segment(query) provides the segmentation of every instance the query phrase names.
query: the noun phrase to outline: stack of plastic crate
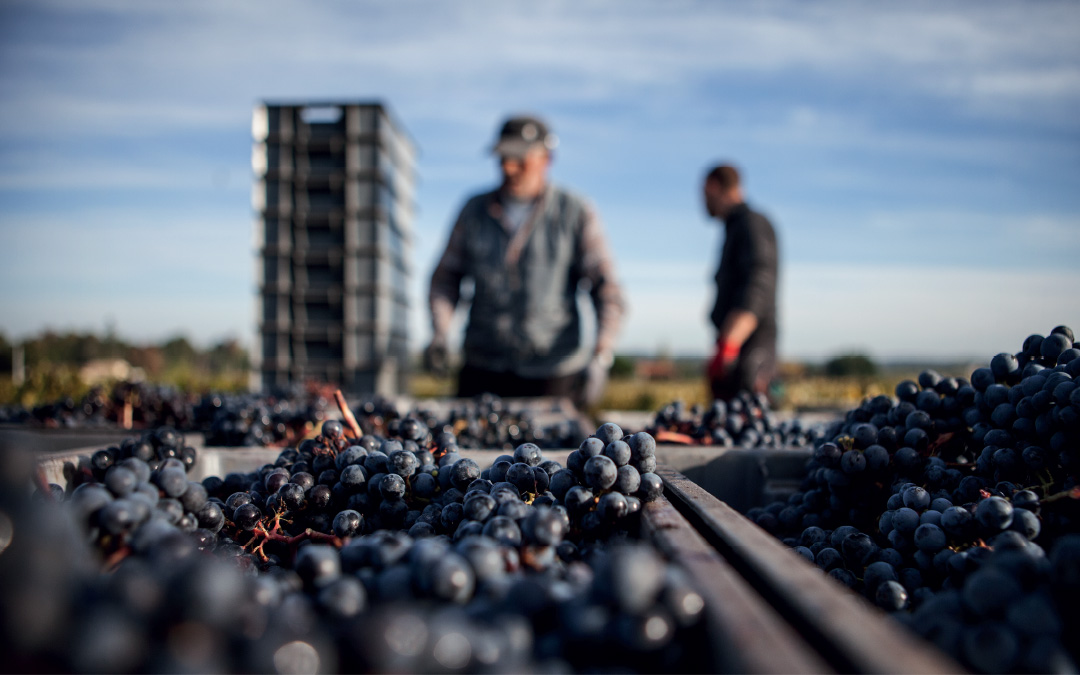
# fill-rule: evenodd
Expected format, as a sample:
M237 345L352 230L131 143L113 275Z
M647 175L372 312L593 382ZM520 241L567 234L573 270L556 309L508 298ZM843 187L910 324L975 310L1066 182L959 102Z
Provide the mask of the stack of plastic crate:
M408 339L410 240L413 213L415 146L381 103L334 103L258 105L253 120L255 184L253 194L259 262L256 279L260 294L258 368L263 389L308 381L329 382L355 394L395 395L402 392L409 362Z

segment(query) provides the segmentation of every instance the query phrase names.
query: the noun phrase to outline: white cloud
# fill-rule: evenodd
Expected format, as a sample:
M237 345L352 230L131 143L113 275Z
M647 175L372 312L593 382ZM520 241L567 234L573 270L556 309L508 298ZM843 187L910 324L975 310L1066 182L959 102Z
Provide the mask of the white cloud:
M1001 271L967 268L942 269L903 265L880 266L854 263L843 265L794 264L783 268L779 296L780 350L781 358L819 360L851 350L866 353L877 359L988 359L1000 351L1017 351L1028 334L1046 333L1060 323L1080 327L1078 308L1061 303L1070 289L1080 286L1080 271ZM623 353L652 354L662 350L684 355L705 355L716 335L708 319L714 292L709 267L641 260L621 260L620 267L652 271L648 274L624 281L631 309L617 346ZM426 308L422 300L414 317L414 344L421 347L429 337Z
M801 209L788 205L778 222L789 229L781 232L792 245L785 252L787 259L798 263L823 259L837 265L836 253L864 262L871 260L892 264L900 261L927 266L981 266L985 269L1072 270L1080 253L1080 215L1033 211L1021 214L980 211L970 207L937 209L909 208L822 211L811 206Z
M1050 99L1062 97L1075 97L1080 90L1080 67L1066 67L1034 68L1024 70L1003 69L998 72L987 74L975 74L969 82L972 94L1017 100L1028 99Z
M882 232L903 233L915 235L921 232L939 232L947 230L995 238L1010 230L1042 246L1055 242L1059 245L1074 245L1080 247L1080 214L1057 216L1036 211L1019 215L974 211L966 209L922 209L914 207L900 211L876 211L869 214L865 222L866 227Z
M222 168L208 173L212 167L206 166L185 171L167 167L143 167L123 162L89 161L75 161L61 162L54 166L0 170L0 190L68 189L110 189L133 190L152 188L167 189L206 188L215 183L226 183L230 178L230 172ZM243 176L245 182L249 180L250 176Z
M1080 51L1068 26L1077 20L1076 6L1047 3L1036 5L995 4L973 13L963 4L868 5L848 2L739 4L690 2L646 3L561 2L509 3L489 2L463 3L424 2L299 4L280 2L154 4L109 2L54 6L56 21L75 20L96 7L113 12L96 18L110 41L49 43L46 35L23 39L4 56L18 65L1 71L11 112L4 116L5 127L48 129L41 120L21 114L30 109L46 115L46 121L98 125L117 131L138 130L158 120L194 126L225 122L263 96L347 95L351 92L387 93L414 111L474 120L477 113L515 99L575 102L689 93L727 76L794 73L828 82L856 78L872 85L883 78L888 87L954 97L980 97L991 110L994 102L1080 96ZM68 86L28 82L24 74L44 69L71 73L53 75ZM441 100L436 111L424 101Z
M1045 334L1058 324L1080 326L1076 306L1063 301L1080 285L1080 271L1025 271L903 266L797 264L785 270L782 280L782 328L781 351L790 356L825 357L847 347L885 358L907 357L938 358L991 357L998 352L1018 350L1027 334Z

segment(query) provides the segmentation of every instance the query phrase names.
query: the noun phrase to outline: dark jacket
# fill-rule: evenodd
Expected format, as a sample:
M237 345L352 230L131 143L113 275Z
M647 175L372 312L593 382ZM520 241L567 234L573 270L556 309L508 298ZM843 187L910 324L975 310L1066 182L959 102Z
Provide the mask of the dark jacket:
M588 202L567 190L549 187L538 201L526 223L514 232L504 223L498 191L473 196L463 207L431 280L430 299L434 331L445 336L460 295L461 281L470 278L474 287L464 345L465 364L531 378L556 377L582 371L592 355L592 345L582 345L577 299L579 282L587 281L597 314L598 342L612 348L624 309L623 293L615 277L613 262L598 218Z
M728 313L736 309L748 310L758 318L758 327L747 342L754 344L770 344L775 352L776 330L776 301L778 266L777 242L774 229L768 219L751 209L745 203L736 206L725 219L726 233L719 269L716 274L717 294L711 317L713 324L719 329Z

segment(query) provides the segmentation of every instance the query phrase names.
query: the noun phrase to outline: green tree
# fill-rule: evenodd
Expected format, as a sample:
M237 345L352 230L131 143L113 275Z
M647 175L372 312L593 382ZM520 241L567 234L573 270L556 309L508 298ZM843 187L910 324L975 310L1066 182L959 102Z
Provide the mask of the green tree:
M104 338L88 333L60 333L49 330L24 341L27 378L22 386L16 388L10 380L12 347L5 334L0 333L0 372L7 377L0 379L0 403L18 402L29 405L71 397L76 399L84 394L87 387L79 378L79 369L90 360L104 358L123 358L133 365L142 368L150 381L175 386L192 391L233 391L246 389L250 360L247 351L235 340L226 340L202 352L182 336L173 337L161 345L133 345L120 339L110 325Z
M610 371L610 377L624 379L634 376L636 360L633 357L616 355Z
M877 375L878 367L868 356L861 354L847 354L835 357L826 362L824 369L826 375L833 377L850 377L854 376L863 377Z
M250 362L247 352L236 339L229 339L214 345L206 354L208 369L213 372L240 370L245 370L249 368Z
M185 337L181 336L177 336L169 340L160 346L167 365L188 364L193 364L196 360L198 355L197 351Z

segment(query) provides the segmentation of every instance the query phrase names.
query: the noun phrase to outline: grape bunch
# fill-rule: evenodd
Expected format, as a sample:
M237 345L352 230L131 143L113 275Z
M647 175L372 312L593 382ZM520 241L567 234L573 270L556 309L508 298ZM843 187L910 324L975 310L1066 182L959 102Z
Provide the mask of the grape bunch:
M647 433L624 435L618 426L606 423L569 455L566 468L547 458L536 444L523 443L485 468L461 454L452 433L431 435L423 421L403 417L394 436L347 438L340 421L325 420L318 436L281 451L273 464L194 482L186 479L182 437L165 429L96 453L71 472L68 488L41 484L30 501L17 488L0 490L0 598L0 627L13 670L257 672L501 672L543 669L560 670L698 671L711 669L702 619L703 601L681 570L637 537L641 505L660 496L663 484L655 473L655 441ZM0 480L18 486L12 453L1 453Z
M159 469L168 460L173 460L184 473L190 472L198 460L198 454L194 447L187 444L182 433L171 427L160 427L152 431L145 432L139 437L129 437L116 446L101 449L88 456L80 456L76 462L65 462L63 469L68 494L85 483L109 484L106 478L114 466L128 460L139 460L140 475L146 471L142 465L152 471ZM130 480L125 472L119 472L126 484ZM152 492L151 488L146 488L145 492Z
M669 404L655 414L652 423L645 429L654 435L677 434L696 444L724 447L801 447L809 445L822 436L823 432L819 425L806 425L797 418L781 421L771 409L768 400L764 395L743 391L730 401L716 400L708 407L694 406L688 410L680 400Z
M328 385L296 385L262 394L209 393L195 398L170 387L120 382L109 391L97 386L79 400L69 398L40 405L28 410L20 406L0 406L0 423L56 428L114 428L125 423L126 411L134 428L173 427L182 431L203 433L207 447L278 447L295 445L312 430L312 426L328 418L333 389ZM352 412L365 434L396 436L396 427L405 417L422 421L432 434L447 432L454 434L461 449L512 449L526 441L544 448L576 447L587 434L576 415L554 410L547 415L527 407L516 409L497 396L486 394L470 400L459 401L451 408L436 413L430 404L420 403L403 415L393 401L377 395L355 403Z
M114 428L130 423L133 428L152 429L167 426L186 432L202 432L207 446L280 446L297 442L307 434L311 424L326 419L329 407L326 388L297 386L276 390L264 395L220 393L209 393L197 398L172 387L142 383L118 382L108 390L100 386L95 387L79 400L68 398L39 405L29 410L17 405L0 407L0 423L50 428Z
M459 447L466 449L499 449L512 450L522 443L531 443L545 449L576 447L588 434L577 417L563 410L555 409L545 416L529 407L515 409L508 401L491 394L483 394L471 399L455 401L453 407L438 412L433 405L420 402L405 416L423 421L432 434L451 433L455 435ZM364 403L357 412L356 417L365 431L386 429L388 434L394 435L395 426L402 418L388 403L380 406L377 400Z
M329 401L316 393L307 393L296 390L265 396L250 394L227 394L213 393L202 396L193 408L192 430L203 431L206 446L233 447L262 447L296 443L306 435L309 425L324 420L328 415Z
M1080 373L1080 353L1070 329L1060 325L1047 336L1031 335L1017 354L1001 353L967 379L945 378L930 370L897 385L894 397L870 398L832 425L813 451L802 487L785 501L747 511L747 516L778 537L832 578L858 592L976 672L1053 672L1076 669L1080 658L1075 641L1064 639L1080 630L1080 406L1075 380Z
M48 428L113 428L124 423L126 413L125 408L129 410L132 424L139 427L152 428L163 426L190 429L193 422L191 401L187 395L172 387L144 383L118 382L109 389L99 386L92 387L85 395L78 399L70 397L37 405L29 409L19 405L3 406L0 410L0 423L25 425Z

